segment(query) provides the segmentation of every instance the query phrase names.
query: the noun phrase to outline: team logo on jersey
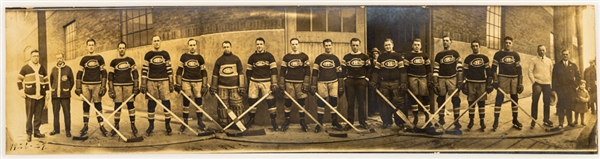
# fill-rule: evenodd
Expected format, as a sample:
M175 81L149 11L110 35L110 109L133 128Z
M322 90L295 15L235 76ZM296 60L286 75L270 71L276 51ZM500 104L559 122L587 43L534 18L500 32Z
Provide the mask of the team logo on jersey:
M507 64L511 64L515 63L515 58L512 56L506 56L501 59L502 63Z
M221 65L220 70L220 75L223 76L228 76L237 75L237 70L235 65Z
M365 65L365 61L363 59L359 58L352 58L347 64L351 67L363 67Z
M68 79L69 78L65 75L62 75L61 77L61 81L67 81Z
M199 61L195 59L191 59L185 62L185 66L189 68L196 68L200 66L199 62L197 62Z
M155 65L159 65L164 64L166 60L165 59L163 56L155 56L150 59L150 63L154 64Z
M484 58L477 58L473 59L470 63L470 66L475 67L481 67L485 65L485 63L483 59Z
M423 57L419 56L418 57L414 57L411 61L412 65L418 65L416 66L424 65L425 63L425 61Z
M453 55L444 55L446 56L442 57L441 62L443 64L451 64L455 63L456 59Z
M301 67L305 64L299 59L293 59L287 63L287 66L291 68Z
M386 60L382 62L381 61L381 66L384 68L389 69L393 69L398 67L399 63L399 62L394 59L388 59Z
M92 59L88 60L85 64L86 68L94 68L99 67L99 62L95 59Z
M116 64L115 69L118 70L126 70L130 68L131 66L128 62L124 61L122 62L118 62L120 63Z
M269 62L267 61L263 61L265 60L261 61L258 61L254 63L255 68L256 67L269 66Z
M326 69L330 69L335 67L335 63L334 61L330 59L325 59L327 60L322 60L324 61L320 62L319 66L322 68Z

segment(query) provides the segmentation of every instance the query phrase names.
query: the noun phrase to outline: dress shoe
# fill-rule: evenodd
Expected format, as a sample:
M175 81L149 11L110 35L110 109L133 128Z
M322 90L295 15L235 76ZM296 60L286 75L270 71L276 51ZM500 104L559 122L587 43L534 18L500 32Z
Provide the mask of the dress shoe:
M66 132L66 137L71 137L72 136L70 132Z
M546 121L546 123L545 121L543 125L549 127L553 127L553 123L550 121Z
M381 128L384 129L385 129L391 126L391 124L383 124Z
M53 131L48 134L52 136L54 135L57 134L60 134L60 131Z
M38 132L39 133L34 133L33 137L34 136L36 138L44 138L45 136L45 135Z
M27 140L26 138L27 142L30 142L32 140L32 136L31 135L27 135Z

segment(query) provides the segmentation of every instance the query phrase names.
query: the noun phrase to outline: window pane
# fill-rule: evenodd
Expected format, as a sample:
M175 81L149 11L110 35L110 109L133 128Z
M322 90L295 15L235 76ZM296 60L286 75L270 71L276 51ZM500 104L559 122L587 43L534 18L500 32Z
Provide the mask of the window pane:
M133 30L133 20L128 20L127 23L127 32L128 34L132 32Z
M308 7L299 7L301 8L297 8L296 17L297 31L310 31L310 8Z
M121 41L123 41L127 43L128 45L130 44L125 41L127 41L126 37L127 39L127 36L122 36L121 39Z
M134 18L133 17L133 11L131 10L127 10L127 20Z
M328 26L328 31L333 32L341 32L341 20L340 9L330 9L328 12L328 18L327 16Z
M342 9L343 27L343 32L356 32L356 9L354 8L345 8L343 9Z
M145 30L147 26L146 25L146 16L141 16L140 19L139 24L140 22L140 30Z
M140 46L140 33L131 34L133 35L133 45L136 46Z
M139 16L139 10L132 10L133 14L132 16L135 18L135 17Z
M132 45L134 44L133 42L133 40L134 42L132 34L129 35L125 37L127 37L127 44L135 46L136 45Z
M135 31L133 32L140 30L139 25L139 19L141 18L134 18L133 21L133 30L131 31Z
M147 20L148 28L149 28L153 27L150 25L154 22L152 22L153 17L152 19L152 13L148 13L150 14L147 14Z
M147 31L143 31L142 30L141 35L140 41L141 45L145 45L148 44L148 40L147 40L148 38Z
M317 8L313 8L312 13L312 19L313 17L312 24L312 31L326 31L326 9L323 7L319 7Z

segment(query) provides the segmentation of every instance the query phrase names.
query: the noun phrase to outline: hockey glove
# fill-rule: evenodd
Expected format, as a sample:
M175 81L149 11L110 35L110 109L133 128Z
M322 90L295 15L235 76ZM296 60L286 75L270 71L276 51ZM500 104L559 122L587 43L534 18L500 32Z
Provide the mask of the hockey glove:
M111 99L115 99L116 97L116 95L114 89L109 89L108 92L108 94Z
M208 89L209 89L208 85L202 85L201 90L201 94L202 96L206 96L207 92L208 94Z
M310 86L309 90L308 90L310 94L315 94L317 91L317 86Z
M378 84L375 82L371 81L370 83L369 81L369 86L371 90L374 90L378 88Z
M282 89L281 91L277 84L272 84L271 87L270 86L272 92L276 92L283 91Z
M238 88L238 92L241 96L245 96L247 92L245 87L240 87Z
M498 89L499 87L499 81L493 81L492 86L493 88Z
M172 82L169 82L169 90L172 94L174 90L174 86Z
M338 87L338 97L341 97L344 93L344 88Z
M492 92L494 88L492 87L494 86L488 85L486 86L486 90L488 94Z
M106 93L106 88L104 87L100 87L99 94L101 97L105 95Z
M135 86L134 86L132 90L132 93L136 95L140 93L140 91L139 87Z
M140 91L142 94L146 94L147 92L147 87L144 85L140 87Z
M74 92L77 96L80 96L82 93L82 89L80 88L76 88Z
M406 83L400 83L400 87L398 88L400 88L399 93L402 95L406 94L408 88Z
M468 95L468 85L463 85L462 89L461 90L463 94Z
M524 88L522 84L519 84L517 87L517 93L520 94L524 91Z
M457 81L456 86L457 89L462 89L462 88L464 85L463 81Z
M174 87L175 92L179 93L181 91L182 87L181 85L176 84Z
M209 91L211 95L213 95L214 96L217 92L217 88L213 87L211 87Z

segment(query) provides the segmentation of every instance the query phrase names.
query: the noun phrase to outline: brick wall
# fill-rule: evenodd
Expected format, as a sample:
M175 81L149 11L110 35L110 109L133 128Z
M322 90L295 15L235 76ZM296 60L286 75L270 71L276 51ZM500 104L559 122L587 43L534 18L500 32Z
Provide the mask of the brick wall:
M513 49L521 53L532 55L537 55L537 45L545 45L549 51L554 49L548 48L550 45L550 33L553 32L553 16L542 7L538 6L520 6L518 7L504 7L503 13L504 23L504 32L505 36L511 36L514 40L513 45Z
M454 41L458 41L469 42L475 39L479 39L481 46L487 46L485 42L486 34L486 24L487 6L446 6L444 7L433 7L433 29L432 33L434 38L441 38L445 35L449 35ZM436 45L433 47L440 46L441 45Z

